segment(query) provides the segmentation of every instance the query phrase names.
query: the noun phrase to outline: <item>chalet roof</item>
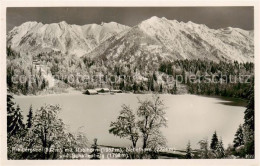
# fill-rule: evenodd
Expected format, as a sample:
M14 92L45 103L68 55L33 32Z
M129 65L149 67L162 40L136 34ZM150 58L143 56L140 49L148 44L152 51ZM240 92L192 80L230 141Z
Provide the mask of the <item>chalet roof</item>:
M109 88L95 88L96 91L101 91L103 89L105 91L109 91Z
M98 92L94 89L89 89L85 90L88 91L90 93L96 93Z
M122 90L111 90L111 92L122 92Z

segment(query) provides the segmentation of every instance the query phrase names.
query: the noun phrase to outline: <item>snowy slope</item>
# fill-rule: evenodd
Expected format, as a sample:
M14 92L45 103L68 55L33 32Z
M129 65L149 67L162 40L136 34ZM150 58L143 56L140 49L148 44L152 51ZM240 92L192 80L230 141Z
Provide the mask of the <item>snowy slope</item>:
M7 44L17 51L28 52L32 54L37 54L43 52L47 52L53 50L68 54L74 54L80 56L89 52L98 46L102 42L114 35L129 28L129 27L113 22L107 23L103 23L100 25L94 24L90 24L81 26L75 25L70 25L63 21L59 23L45 24L34 22L27 22L13 29L8 33L7 40Z
M240 62L244 62L253 61L254 55L254 47L253 32L231 27L223 29L216 29L218 30L211 29L204 25L201 25L190 22L185 23L174 20L168 20L164 18L153 17L142 22L123 35L119 34L108 41L99 47L92 51L91 56L96 57L101 56L101 57L113 60L129 60L129 62L134 61L140 61L140 56L149 60L158 59L164 60L185 59L203 59L217 61L221 60L224 61L232 61L236 60Z
M53 50L66 54L74 54L78 56L82 55L104 60L109 60L124 63L146 63L150 62L158 63L159 61L181 59L201 59L217 61L225 61L252 62L254 58L254 35L253 31L247 31L237 28L230 27L221 29L211 29L204 25L189 22L185 23L154 16L131 28L114 22L104 23L100 25L92 24L80 26L76 25L70 25L64 22L49 24L45 24L34 22L27 22L18 27L16 27L8 33L7 40L8 44L15 50L36 54Z
M112 37L104 42L90 53L84 56L89 56L93 58L100 59L104 61L113 62L118 62L122 64L133 64L138 66L141 65L159 65L159 62L166 60L172 61L178 59L183 59L176 54L174 54L157 40L154 38L148 35L136 27L134 27L128 31L127 31L116 36Z
M192 22L185 23L174 20L168 20L165 18L152 17L138 25L138 26L142 31L155 38L159 41L170 50L176 51L184 58L192 59L193 58L198 58L203 59L205 58L213 60L236 60L240 62L253 61L253 53L254 48L253 41L253 36L250 32L242 30L243 29L233 28L219 29L217 30L211 29L204 25L196 24Z

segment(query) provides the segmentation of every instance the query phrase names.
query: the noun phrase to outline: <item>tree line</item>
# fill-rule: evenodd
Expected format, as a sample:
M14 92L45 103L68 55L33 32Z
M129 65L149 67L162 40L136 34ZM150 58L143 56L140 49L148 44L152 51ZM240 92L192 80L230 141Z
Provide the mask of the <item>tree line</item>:
M9 47L7 49L7 70L6 68L7 74L7 88L8 86L10 92L17 94L21 94L25 95L30 94L36 94L36 93L45 89L48 87L48 82L44 77L41 69L38 70L34 64L33 65L32 58L28 55L24 56L24 55L19 54L14 51Z
M36 81L32 84L26 83L22 85L13 85L11 79L14 74L39 75L41 74L34 70L34 66L32 65L33 60L36 60L47 68L47 72L51 73L57 79L77 89L82 90L100 87L107 87L111 89L119 89L126 92L143 93L149 92L158 93L168 93L175 94L187 92L193 94L205 95L224 96L240 98L246 99L250 85L254 80L254 63L248 62L244 63L240 63L236 61L230 63L222 61L220 62L216 62L205 60L185 60L165 61L161 60L142 63L138 61L134 61L130 63L121 63L113 61L105 60L101 58L91 58L86 56L78 57L71 55L64 55L58 51L44 52L35 56L31 55L20 55L8 47L7 66L7 81L9 89L14 93L24 93L33 94L47 87L46 85L39 86ZM175 77L179 75L185 78L185 77L194 76L196 81L189 80L178 84L175 82L180 81ZM237 77L241 75L245 75L249 76L248 83L241 82L238 79L235 81L229 77ZM216 83L209 83L205 82L205 77L201 76L214 76ZM82 77L76 78L77 75L88 76L94 79L85 81ZM73 78L78 81L70 82L70 78L67 76L74 76ZM176 79L173 81L169 81L168 77ZM101 74L103 78L95 77ZM14 73L14 71L19 71L18 73ZM46 80L44 81L48 84Z

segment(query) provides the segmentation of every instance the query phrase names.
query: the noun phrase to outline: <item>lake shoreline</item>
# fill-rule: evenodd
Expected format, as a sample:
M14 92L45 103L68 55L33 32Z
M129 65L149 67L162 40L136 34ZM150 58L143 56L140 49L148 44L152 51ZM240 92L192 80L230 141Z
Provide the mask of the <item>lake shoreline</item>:
M218 99L221 101L218 103L231 106L239 106L246 107L247 105L247 100L239 98L229 97L213 95L202 95L187 93L178 94L164 93L154 93L150 91L146 91L144 92L137 93L131 92L115 93L116 94L104 93L100 93L96 95L130 95L128 94L137 95L152 95L156 94L161 95L171 95L175 96L182 95L192 95L202 97L204 97ZM20 95L14 94L14 97L22 98L35 97L43 97L58 96L67 95L65 96L76 95L81 95L79 94L90 96L96 96L94 95L88 95L81 91L74 88L69 88L65 90L68 92L54 93L45 94L33 95Z
M244 99L231 97L222 96L212 95L196 95L198 96L211 98L218 99L221 101L218 103L231 106L239 106L246 107L247 105L247 103L248 101Z

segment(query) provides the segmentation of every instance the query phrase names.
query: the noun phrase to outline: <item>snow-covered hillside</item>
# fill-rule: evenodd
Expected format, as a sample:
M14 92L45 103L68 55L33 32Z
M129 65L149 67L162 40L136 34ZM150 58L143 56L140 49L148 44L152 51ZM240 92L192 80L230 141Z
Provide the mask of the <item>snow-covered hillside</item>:
M80 56L87 53L91 51L95 48L101 43L112 36L121 32L122 31L129 29L129 27L114 22L106 23L102 23L101 25L93 24L89 24L81 26L77 25L69 25L64 21L59 23L45 24L34 22L27 22L19 26L14 28L8 33L7 40L7 44L17 51L25 52L29 52L31 54L37 54L43 52L48 52L53 50L68 54L74 54Z
M205 25L201 25L190 22L185 23L174 20L168 20L164 18L153 17L142 22L130 30L122 36L122 34L117 35L106 42L106 44L103 43L102 47L98 47L92 52L91 56L101 56L104 58L122 61L126 60L131 63L133 61L143 59L143 62L153 60L161 60L188 59L203 59L217 61L221 60L226 61L252 62L254 57L254 48L253 31L247 31L237 28L233 28L229 27L224 29L219 29L215 30L209 28Z
M64 22L49 24L45 24L34 22L27 22L18 27L16 27L8 33L7 40L7 44L17 51L28 52L31 54L36 54L53 50L66 54L74 54L78 56L84 56L128 63L134 63L138 62L145 63L149 61L158 62L158 61L180 59L201 59L217 61L224 61L253 62L254 56L254 35L253 31L248 31L237 28L210 29L206 25L202 25L191 22L184 23L154 16L131 28L114 22L104 23L100 25L92 24L82 26L74 25L70 25Z

